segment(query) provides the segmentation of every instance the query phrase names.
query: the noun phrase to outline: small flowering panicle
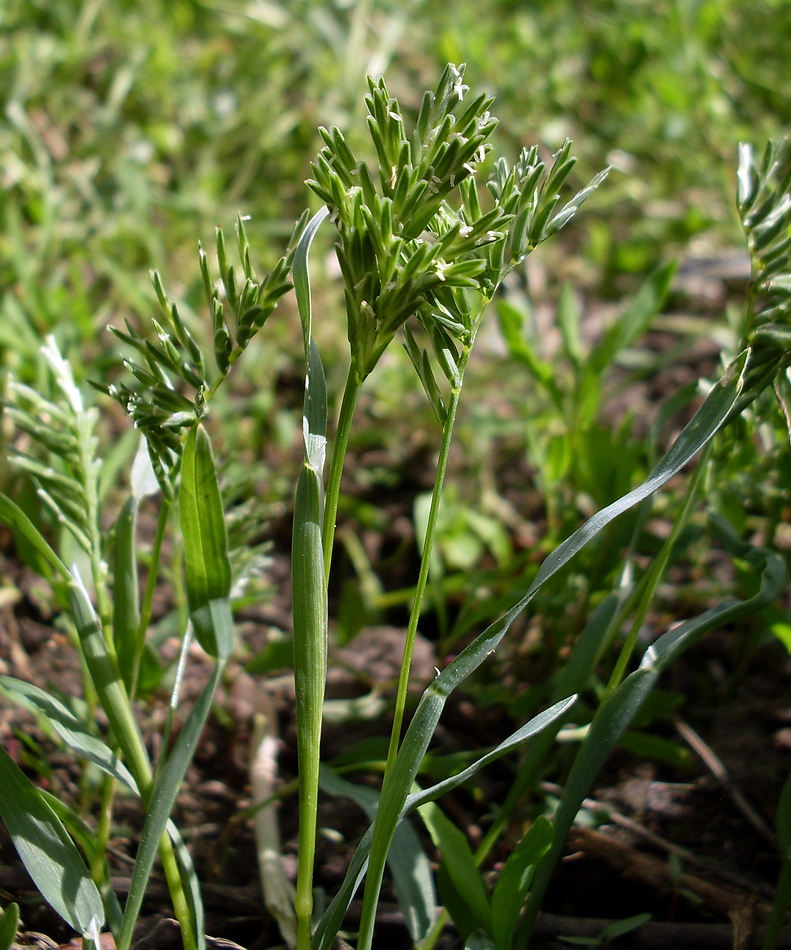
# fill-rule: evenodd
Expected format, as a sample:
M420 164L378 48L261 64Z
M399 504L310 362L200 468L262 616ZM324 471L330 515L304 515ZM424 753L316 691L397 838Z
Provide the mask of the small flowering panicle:
M558 210L559 194L576 160L570 156L571 143L567 141L555 155L549 168L539 159L537 146L524 150L516 164L510 168L504 158L498 159L487 186L494 204L488 212L483 211L476 181L471 174L459 186L461 205L457 211L445 201L430 225L446 244L446 256L474 274L479 300L472 299L466 288L440 279L429 291L416 314L419 323L429 338L435 361L452 389L458 386L464 351L471 348L482 315L502 281L534 249L569 223L581 205L608 175L609 167L598 173L591 182ZM421 350L409 328L404 327L405 347L439 422L444 425L446 414L445 404L432 370L432 362L427 351ZM468 241L474 234L473 247Z
M253 267L243 217L237 218L236 231L241 274L229 262L222 229L216 231L216 249L220 281L213 282L205 252L199 244L199 261L205 295L212 319L214 369L210 371L200 346L190 332L176 304L169 301L158 272L152 272L152 282L162 315L162 322L152 320L157 337L156 343L142 337L126 322L126 331L110 328L117 337L137 352L138 360L125 359L124 364L140 385L134 389L124 384L95 384L98 389L116 399L145 436L152 464L159 484L166 498L172 499L183 446L182 434L205 415L209 398L292 285L287 278L293 257L293 249L279 259L271 273L259 280ZM291 244L293 248L306 220L304 215L297 224ZM226 317L227 310L233 316L233 333Z
M498 283L534 249L568 224L584 201L596 190L609 174L610 168L605 168L558 210L559 193L577 160L570 153L572 142L567 139L553 157L548 171L545 163L540 160L536 146L523 150L517 162L511 169L504 158L498 159L488 187L498 207L512 217L506 241L493 249L490 262L493 272L490 279Z
M489 113L492 100L483 93L466 102L462 66L447 65L435 92L425 92L413 131L408 135L398 102L389 96L384 80L369 80L368 126L378 161L377 171L355 158L339 129L320 130L326 144L313 163L314 178L307 183L326 203L338 230L337 254L343 276L353 374L358 385L367 377L398 330L404 326L405 346L440 423L445 421L444 403L433 375L432 362L436 362L452 388L457 384L461 348L470 349L483 311L504 278L533 248L564 227L608 174L607 168L558 210L559 193L574 164L567 141L556 154L549 169L538 157L538 148L525 149L512 169L502 157L495 165L484 210L475 178L491 147L488 140L498 121ZM433 357L420 349L405 321L414 316L427 333Z
M307 184L326 202L339 233L337 253L344 280L352 361L358 381L365 379L404 321L425 306L434 288L479 288L486 261L476 252L482 246L502 239L506 216L498 207L474 220L450 217L446 199L472 176L489 151L488 139L497 123L488 110L492 100L483 94L464 105L463 67L447 66L435 92L425 93L412 135L407 134L398 102L389 96L384 80L369 80L368 125L378 160L378 173L373 174L365 161L356 161L339 129L320 130L326 144L312 165L314 176Z

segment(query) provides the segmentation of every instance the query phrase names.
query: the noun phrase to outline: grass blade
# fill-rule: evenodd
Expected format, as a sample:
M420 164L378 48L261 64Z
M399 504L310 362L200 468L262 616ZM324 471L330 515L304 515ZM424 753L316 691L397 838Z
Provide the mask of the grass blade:
M312 315L308 261L310 247L320 225L329 215L329 208L323 207L309 221L302 234L295 250L293 270L294 287L303 331L304 341L306 348L312 333L311 321Z
M552 724L562 719L575 703L577 696L572 696L555 704L533 718L497 746L462 771L424 790L410 794L406 799L404 806L404 814L408 814L425 803L433 801L472 778L477 772L509 751L533 737L537 737Z
M458 915L451 913L463 938L478 928L491 935L492 930L492 913L485 885L466 837L443 813L434 803L426 803L420 807L419 812L430 835L442 858L442 863L453 892L453 905L463 909L462 920L456 919Z
M498 950L510 950L512 938L531 883L536 865L548 851L552 843L554 831L552 823L543 816L538 816L525 836L508 857L501 872L493 893L491 902L493 927L492 934Z
M101 897L79 852L60 821L5 750L0 745L0 813L22 861L41 894L54 910L75 930L84 934L91 928L104 926L104 912Z
M233 623L230 604L231 574L225 518L210 439L201 423L188 432L182 462L179 507L185 549L187 597L193 629L197 640L208 655L225 660L231 654L233 643Z
M63 580L69 580L69 573L66 566L19 506L6 496L0 494L0 520L27 542L43 557L44 561L54 568Z
M0 689L10 698L43 715L63 742L74 752L94 764L107 774L116 778L131 791L138 795L137 785L129 771L114 752L99 738L89 733L83 724L67 707L51 694L33 685L14 678L3 676L0 679Z
M128 948L131 943L133 929L141 908L147 883L149 879L162 835L168 830L169 817L185 773L194 753L201 732L211 709L212 701L224 667L223 662L218 662L209 681L201 692L186 721L170 755L157 777L152 790L132 876L121 932L118 942L119 948ZM200 950L205 950L205 936L202 929L195 932Z
M120 670L128 693L133 696L137 670L143 645L139 637L139 584L135 540L137 500L133 495L124 504L116 521L113 554L113 637Z
M191 855L173 821L169 820L166 826L166 831L172 843L184 885L184 897L187 904L192 922L192 932L197 936L198 950L205 950L205 912L197 874Z
M0 919L0 950L9 950L14 943L19 925L19 908L16 903L12 903L5 908Z
M413 942L417 943L426 936L434 922L436 902L436 896L429 862L410 823L403 820L397 827L388 857L388 862L395 886L399 904ZM375 818L380 795L373 789L348 782L338 776L328 768L322 768L320 779L321 790L334 796L351 798L363 810L371 821Z
M140 731L131 709L130 701L113 656L109 652L99 619L95 612L75 565L70 592L71 610L80 641L83 657L100 701L124 756L125 761L141 790L150 780L150 765Z
M314 950L330 950L335 944L335 938L342 925L345 915L367 872L374 825L372 824L367 830L354 853L341 886L316 927L311 945Z
M475 641L440 674L424 693L397 754L394 766L385 778L370 843L370 851L378 885L365 884L369 901L373 892L377 895L388 850L398 823L411 811L467 779L485 764L493 760L515 744L514 738L523 741L550 725L555 718L562 715L573 700L564 701L536 716L511 737L462 773L422 793L408 794L435 730L446 701L455 686L478 667L491 652L485 641Z
M665 456L642 484L594 515L546 558L526 594L505 614L491 624L445 668L424 693L392 769L385 777L371 848L369 872L366 884L359 946L361 950L368 950L373 936L374 917L387 851L409 790L448 695L494 651L515 619L532 600L545 583L610 522L658 490L685 466L711 439L727 420L742 392L744 369L748 355L746 351L730 365Z
M559 703L535 717L498 746L462 772L423 791L414 793L406 797L398 821L400 821L419 806L431 801L470 778L480 769L519 743L539 734L569 709L575 699L571 698ZM358 846L341 887L317 926L313 944L316 950L329 950L351 902L366 873L374 829L372 824ZM413 755L418 767L424 753L415 748L413 742L407 745L410 733L426 736L426 749L445 701L438 705L434 696L427 702L426 690L398 755L404 756L404 748L413 749ZM381 796L377 816L381 815Z

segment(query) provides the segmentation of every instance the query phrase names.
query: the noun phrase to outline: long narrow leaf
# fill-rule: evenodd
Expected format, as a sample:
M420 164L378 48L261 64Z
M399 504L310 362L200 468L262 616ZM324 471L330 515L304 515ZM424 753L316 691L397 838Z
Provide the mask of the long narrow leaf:
M127 690L132 696L136 677L136 672L143 646L139 639L139 585L135 538L137 506L137 499L130 495L116 519L113 555L113 638L120 669Z
M122 783L134 794L139 794L138 786L128 769L102 740L88 732L78 718L56 698L35 686L9 677L0 677L0 688L9 697L28 706L46 717L49 723L67 747ZM169 821L167 829L182 868L182 873L187 885L186 893L195 921L200 922L203 914L195 871L177 828ZM91 853L95 846L95 837L64 804L51 796L45 795L46 800L72 836L81 846L85 853ZM119 931L122 914L115 895L110 890L103 895L107 916L114 935Z
M7 696L35 710L44 716L61 739L71 750L96 765L107 774L116 778L131 791L137 794L137 786L129 771L116 755L102 740L88 732L82 722L62 703L55 697L36 686L14 678L4 676L0 678L0 688Z
M329 214L329 208L323 207L309 221L302 234L295 250L293 269L294 288L303 329L304 343L306 347L312 333L311 322L311 312L309 270L307 262L310 247L320 225Z
M570 698L537 715L510 737L463 772L428 789L404 797L403 806L395 825L419 806L431 801L470 778L480 769L516 745L538 734L566 712L574 700ZM341 888L320 921L314 936L313 946L318 950L329 950L346 912L366 872L375 827L381 821L382 807L380 798L376 821L368 830L356 850ZM395 762L416 759L418 767L424 754L415 745L415 736L424 736L426 749L436 727L445 699L438 703L435 695L428 696L430 687L421 700ZM403 786L408 790L412 781ZM405 755L404 748L410 751Z
M746 600L725 602L682 624L662 636L646 650L639 668L627 677L599 708L575 760L555 816L555 842L537 870L520 934L519 946L525 946L538 909L570 828L591 785L611 751L653 689L661 672L706 632L753 614L774 600L784 588L786 576L785 564L779 555L754 549L751 556L753 563L761 569L761 587L754 596Z
M293 270L294 285L303 333L306 364L306 377L303 413L303 433L305 463L321 478L324 466L326 450L326 430L327 408L325 375L319 352L312 337L312 309L308 262L309 250L319 226L329 213L326 207L315 214L306 227L295 250Z
M72 839L78 846L91 864L96 857L97 840L94 833L68 805L50 793L42 790L40 793L45 803L49 805ZM115 938L119 932L123 913L117 897L111 888L109 863L105 854L103 862L104 883L99 889L103 903L106 923Z
M81 933L103 926L104 912L101 897L79 852L60 821L5 750L0 745L0 813L22 861L41 894L50 905L72 928Z
M713 437L726 422L742 391L744 369L748 354L747 350L730 364L721 378L711 389L703 403L663 458L643 483L619 499L598 512L551 553L542 564L530 588L522 599L505 617L510 618L509 623L522 611L551 576L556 573L597 534L614 519L657 491L684 468Z
M130 947L133 931L142 903L162 835L168 830L169 817L185 774L194 754L201 732L211 709L213 698L224 667L223 662L218 662L210 679L199 695L165 764L156 779L148 805L148 811L142 832L132 877L118 946ZM200 950L205 949L205 937L202 930L196 932Z
M179 507L185 551L187 596L193 629L198 642L209 655L224 660L230 656L233 644L233 623L230 603L231 573L224 513L210 439L202 424L198 423L187 435L182 462Z
M534 874L535 867L551 847L554 832L551 822L543 816L538 816L527 834L511 853L505 863L494 890L491 901L492 913L492 933L498 950L510 950L512 937Z
M70 590L71 611L80 641L83 657L100 700L124 756L124 760L142 791L150 780L150 765L138 724L134 717L128 695L114 658L109 651L99 618L94 610L78 571L74 565Z
M399 904L404 914L406 924L413 941L417 943L427 935L435 919L436 896L429 862L409 821L402 821L397 827L388 859L388 863L393 877ZM320 779L321 790L333 796L350 798L363 809L370 820L375 818L380 796L375 790L366 786L355 785L339 777L328 768L322 768Z
M181 877L184 884L184 897L187 904L192 921L192 932L197 935L198 950L205 950L205 912L197 873L191 855L184 842L176 826L172 820L168 820L166 827L167 833L173 845L173 849L180 867Z
M492 930L492 914L486 887L466 837L444 814L434 803L427 803L419 807L419 813L435 845L440 852L447 877L456 898L453 902L464 909L464 918L474 922L465 933L479 928L490 934Z
M576 696L571 696L555 704L533 718L493 749L478 759L464 770L428 788L408 795L404 805L404 814L410 813L425 803L433 801L472 778L478 772L509 751L544 732L551 724L555 723L568 712L576 701Z
M69 580L69 573L67 568L23 511L10 499L4 495L0 495L0 520L31 545L60 576L64 580Z
M341 886L313 932L312 947L316 950L329 950L335 945L335 938L342 925L345 915L367 872L370 850L374 827L373 823L367 830L354 853Z

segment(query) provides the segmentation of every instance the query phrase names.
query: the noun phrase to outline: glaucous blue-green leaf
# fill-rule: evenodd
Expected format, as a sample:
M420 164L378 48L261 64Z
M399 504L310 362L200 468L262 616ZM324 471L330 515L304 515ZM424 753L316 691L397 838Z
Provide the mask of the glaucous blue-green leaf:
M81 934L104 923L104 911L101 897L79 852L60 821L35 788L4 749L0 745L0 815L28 872L42 896L69 926Z
M56 697L34 685L11 677L0 676L0 689L13 699L20 702L44 716L61 740L74 752L96 765L107 774L116 778L130 790L137 793L137 786L129 771L114 752L100 739L87 731L83 723Z

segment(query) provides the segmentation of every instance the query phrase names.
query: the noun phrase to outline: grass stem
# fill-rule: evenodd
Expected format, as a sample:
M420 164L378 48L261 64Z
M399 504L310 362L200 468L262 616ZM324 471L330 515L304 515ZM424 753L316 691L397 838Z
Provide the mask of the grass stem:
M396 699L385 773L391 770L399 747L408 692L412 656L422 604L429 576L431 557L456 416L460 400L464 369L470 351L466 349L462 357L457 385L451 391L442 433L442 437L422 552L420 570L413 598L397 688Z
M331 565L341 482L347 445L355 410L362 386L353 365L350 367L343 396L338 424L332 452L324 506L322 542L324 561L325 585L328 585Z

